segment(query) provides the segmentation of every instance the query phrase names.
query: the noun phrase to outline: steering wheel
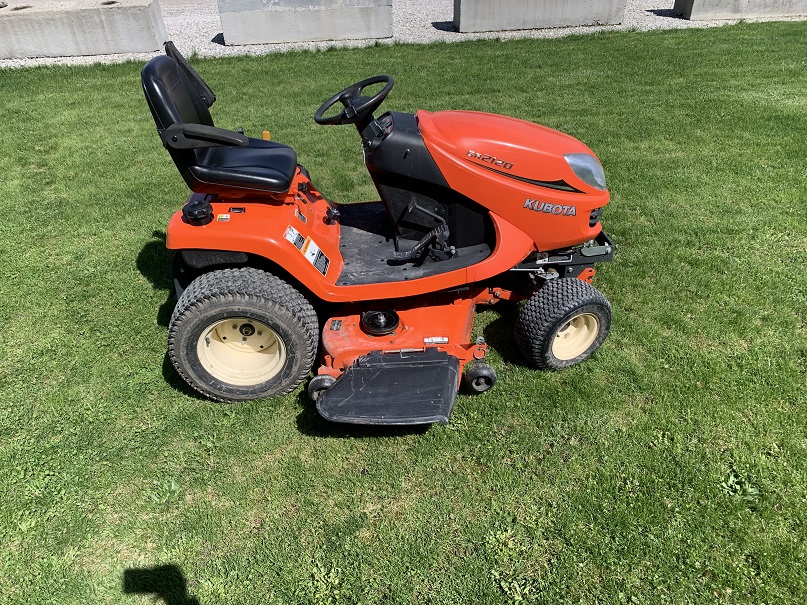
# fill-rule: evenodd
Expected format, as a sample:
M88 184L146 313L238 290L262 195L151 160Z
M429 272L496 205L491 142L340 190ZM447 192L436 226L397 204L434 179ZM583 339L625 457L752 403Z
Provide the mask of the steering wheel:
M350 86L332 97L322 104L314 115L315 122L322 125L332 125L355 124L371 113L382 103L393 87L394 79L388 75L379 75L361 81ZM363 89L378 83L385 83L384 88L371 97L362 96ZM325 112L338 102L342 102L344 107L340 113L331 117L324 117Z

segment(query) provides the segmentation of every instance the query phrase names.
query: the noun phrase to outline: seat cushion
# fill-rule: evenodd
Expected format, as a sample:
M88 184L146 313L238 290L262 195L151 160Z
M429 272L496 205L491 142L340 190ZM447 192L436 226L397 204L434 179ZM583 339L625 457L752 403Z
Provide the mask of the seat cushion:
M195 150L197 163L188 167L191 175L196 182L190 187L197 193L217 193L230 192L234 189L240 189L278 193L288 191L296 171L297 163L296 153L291 147L270 141L250 138L248 147L212 147Z

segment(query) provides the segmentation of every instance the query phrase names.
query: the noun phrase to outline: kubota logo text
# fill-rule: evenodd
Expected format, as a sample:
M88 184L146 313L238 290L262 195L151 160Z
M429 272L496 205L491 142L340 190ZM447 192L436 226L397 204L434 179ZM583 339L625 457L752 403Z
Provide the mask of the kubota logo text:
M527 198L524 204L523 208L554 215L571 216L576 216L576 207L572 206L547 203Z

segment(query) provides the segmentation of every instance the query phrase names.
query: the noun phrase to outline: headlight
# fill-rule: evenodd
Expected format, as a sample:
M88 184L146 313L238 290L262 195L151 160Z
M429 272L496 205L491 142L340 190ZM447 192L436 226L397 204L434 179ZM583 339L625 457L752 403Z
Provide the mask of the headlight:
M606 190L606 182L603 169L599 161L593 156L589 154L578 153L566 154L564 157L576 176L589 185L600 190Z

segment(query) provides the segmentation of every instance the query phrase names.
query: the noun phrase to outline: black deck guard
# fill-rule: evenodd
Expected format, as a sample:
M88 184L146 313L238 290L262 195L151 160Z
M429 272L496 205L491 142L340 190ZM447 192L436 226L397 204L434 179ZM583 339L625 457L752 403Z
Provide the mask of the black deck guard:
M447 423L453 409L457 393L460 368L459 359L434 349L422 351L383 354L376 351L358 359L317 401L318 412L327 420L345 423L377 425L409 425Z

